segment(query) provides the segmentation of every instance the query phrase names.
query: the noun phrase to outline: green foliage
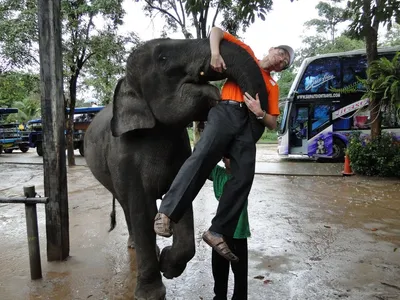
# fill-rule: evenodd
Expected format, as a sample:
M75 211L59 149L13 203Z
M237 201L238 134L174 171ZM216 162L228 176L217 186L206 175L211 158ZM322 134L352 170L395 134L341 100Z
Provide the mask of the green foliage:
M322 2L322 1L317 4L316 8L320 17L319 19L313 19L306 22L305 25L308 27L315 27L318 33L325 33L330 32L331 40L332 44L335 40L335 36L337 31L337 25L345 20L344 14L345 10L336 4L342 2L335 0L330 2L333 4L331 4L328 2Z
M40 104L40 95L38 94L32 94L32 95L20 101L15 102L14 101L13 106L19 109L17 116L17 120L21 123L25 123L30 120L37 118L40 118L41 114Z
M265 143L263 144L270 143L276 143L278 138L277 133L275 130L270 130L266 129L258 142L259 143ZM190 142L193 143L193 127L187 127L187 131L189 136Z
M360 91L358 87L359 83L358 82L354 82L353 84L348 85L343 88L330 88L329 91L333 93L339 93L343 94L354 93Z
M8 70L12 67L22 68L34 64L38 64L39 60L37 49L37 47L33 50L38 35L37 22L37 0L0 0L0 56L2 59L0 62L0 70Z
M76 1L62 0L61 2L64 72L65 86L68 90L67 99L75 98L79 84L82 80L77 78L82 75L87 79L86 84L91 84L100 95L100 99L107 99L112 92L114 87L115 78L122 74L123 64L130 48L136 45L138 39L134 34L120 35L117 31L121 24L125 12L122 8L122 0L80 0ZM0 74L5 70L32 67L37 68L39 63L38 50L37 0L0 0Z
M378 29L380 24L385 25L389 31L394 23L400 23L400 9L398 0L382 0L378 1L368 0L354 0L347 3L346 17L352 21L348 29L348 33L355 38L365 37L371 34L371 30Z
M196 38L206 38L210 28L214 26L217 17L222 15L223 19L221 26L226 30L232 34L237 35L240 29L244 30L258 18L265 20L265 16L272 6L272 0L248 0L244 1L234 0L174 0L168 1L144 0L145 4L143 9L148 16L152 17L159 13L164 17L166 24L164 31L163 36L167 36L167 31L172 30L174 33L180 29L185 38L194 38L189 30L192 26L196 31Z
M295 65L299 66L305 58L315 56L321 54L336 53L365 48L365 43L362 41L356 39L352 39L344 35L337 37L334 42L332 42L321 35L314 36L309 36L304 38L302 42L304 46L296 52L299 54L297 55Z
M356 135L352 137L348 146L347 151L350 158L352 168L358 174L370 176L400 177L400 143L395 140L393 136L385 132L383 132L380 136L370 139L363 140L358 136Z
M387 32L385 36L385 40L383 44L383 46L396 46L400 45L400 25L398 24L393 24L392 29Z
M277 135L277 131L275 130L270 130L266 129L262 135L258 143L276 143L277 141L278 136Z
M105 104L111 102L114 89L119 78L124 71L124 65L128 56L127 45L134 47L140 43L139 38L133 33L129 36L121 36L105 31L92 39L92 49L96 49L96 53L94 57L88 61L84 79L83 80L84 84L93 88L95 98L99 100L100 103ZM104 43L108 45L108 47L103 47ZM111 51L114 55L109 55Z
M280 71L279 78L277 81L279 88L280 95L279 93L279 95L280 99L285 98L288 96L292 83L293 82L296 75L294 72L293 67L292 65L292 67L281 72Z
M380 59L372 62L367 69L367 78L363 79L359 78L359 81L366 87L366 91L362 98L376 99L388 103L400 103L400 52L398 52L391 61L385 57L380 58Z
M33 94L39 94L39 78L37 75L26 73L11 72L7 72L0 75L0 107L12 107L15 102L23 100Z

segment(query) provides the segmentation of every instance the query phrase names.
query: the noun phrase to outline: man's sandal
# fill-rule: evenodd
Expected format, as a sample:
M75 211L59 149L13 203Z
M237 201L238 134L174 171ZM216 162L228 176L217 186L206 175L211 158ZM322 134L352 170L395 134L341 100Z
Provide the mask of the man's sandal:
M237 256L233 254L226 242L224 241L223 237L221 237L214 235L213 235L209 230L204 233L202 237L205 242L210 246L220 255L226 259L233 262L238 262L239 260Z
M157 213L157 214L154 221L154 230L157 235L165 237L169 237L172 236L171 222L170 220L165 214L161 213Z

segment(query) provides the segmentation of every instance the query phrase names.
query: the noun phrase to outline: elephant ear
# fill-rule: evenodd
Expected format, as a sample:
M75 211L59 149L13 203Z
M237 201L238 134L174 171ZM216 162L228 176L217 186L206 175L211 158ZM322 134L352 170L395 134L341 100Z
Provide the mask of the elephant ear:
M111 120L111 129L114 137L118 137L127 132L139 129L147 129L155 127L156 122L155 118L150 108L144 99L136 93L134 89L128 84L126 77L124 77L118 81L114 94L113 103L113 116Z

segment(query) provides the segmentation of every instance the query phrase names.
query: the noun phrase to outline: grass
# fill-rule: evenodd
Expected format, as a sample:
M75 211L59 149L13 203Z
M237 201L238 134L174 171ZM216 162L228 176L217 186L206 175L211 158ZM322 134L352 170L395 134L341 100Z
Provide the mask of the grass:
M258 142L260 144L270 144L277 143L277 132L273 130L265 130L262 136ZM191 143L193 142L193 129L191 128L187 128L189 136Z

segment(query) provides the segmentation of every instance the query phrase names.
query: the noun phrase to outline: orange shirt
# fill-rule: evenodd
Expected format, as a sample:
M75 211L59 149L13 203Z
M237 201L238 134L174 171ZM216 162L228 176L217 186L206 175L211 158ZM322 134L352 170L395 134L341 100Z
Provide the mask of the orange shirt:
M271 76L269 72L267 72L260 68L265 84L267 88L268 96L268 113L275 116L279 115L279 88L277 84ZM244 101L243 97L243 93L240 88L235 82L229 80L223 85L221 96L222 100L233 100L237 101L242 102ZM234 43L245 49L252 57L258 64L258 61L250 47L239 40L232 35L226 32L224 32L223 38L226 40ZM254 97L256 95L251 95Z

